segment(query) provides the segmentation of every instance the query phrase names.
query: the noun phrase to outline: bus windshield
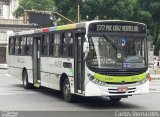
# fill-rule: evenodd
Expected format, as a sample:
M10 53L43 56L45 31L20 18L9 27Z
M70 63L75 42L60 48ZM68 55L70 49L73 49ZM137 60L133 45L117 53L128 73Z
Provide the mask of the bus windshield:
M88 55L87 61L87 65L91 67L100 68L107 68L111 69L114 68L118 69L123 68L142 68L146 66L146 62L145 45L145 38L131 37L117 37L105 35L101 36L90 36L89 40L90 46L90 51Z

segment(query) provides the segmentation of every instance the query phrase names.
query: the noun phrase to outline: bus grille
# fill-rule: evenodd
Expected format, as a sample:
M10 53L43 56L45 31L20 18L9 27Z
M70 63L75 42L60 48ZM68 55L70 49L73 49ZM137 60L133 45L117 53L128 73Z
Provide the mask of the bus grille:
M121 85L121 82L104 82L108 84ZM125 82L125 84L133 84L137 82L137 81L133 82Z
M123 72L119 71L117 72L107 72L103 73L103 71L101 74L109 76L128 76L139 75L141 73L137 72Z
M110 88L109 90L108 88L109 93L112 94L119 94L130 93L134 93L136 89L137 88L128 88L128 91L126 92L118 92L117 89L113 88L115 89Z

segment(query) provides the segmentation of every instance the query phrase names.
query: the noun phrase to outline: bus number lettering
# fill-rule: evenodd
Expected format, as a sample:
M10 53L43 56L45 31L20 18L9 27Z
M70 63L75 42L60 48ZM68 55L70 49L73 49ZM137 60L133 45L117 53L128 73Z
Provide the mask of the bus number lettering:
M139 27L138 26L128 25L96 25L97 27L96 26L96 31L103 31L101 32L106 31L113 32L111 31L116 32L139 32Z
M106 31L112 31L113 30L112 25L106 25Z
M104 31L105 29L105 25L97 25L97 31Z
M114 79L112 78L105 78L105 80L110 80L110 81Z
M54 63L55 67L60 67L61 69L63 65L61 61L55 61Z

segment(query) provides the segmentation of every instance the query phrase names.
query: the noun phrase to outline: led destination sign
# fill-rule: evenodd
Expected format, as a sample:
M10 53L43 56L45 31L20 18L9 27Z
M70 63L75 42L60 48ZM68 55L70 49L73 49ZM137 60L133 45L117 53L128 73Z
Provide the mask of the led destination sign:
M103 24L102 23L98 24L98 23L96 24L90 24L89 29L91 32L123 32L138 33L145 33L146 31L146 26L144 25L127 24L123 24L113 23L115 24L111 23L107 23Z
M100 31L119 31L122 32L120 31L125 32L127 31L128 32L138 32L139 30L138 31L138 26L128 26L114 25L97 25L97 29L95 30Z

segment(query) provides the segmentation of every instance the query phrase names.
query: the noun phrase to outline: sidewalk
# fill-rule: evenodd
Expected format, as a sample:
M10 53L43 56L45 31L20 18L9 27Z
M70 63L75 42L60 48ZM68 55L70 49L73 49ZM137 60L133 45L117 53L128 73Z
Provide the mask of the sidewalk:
M160 93L160 80L153 80L149 82L149 88L150 92L155 93L157 92Z
M160 80L160 72L156 74L154 73L152 65L150 65L149 68L149 72L151 76L152 80Z
M160 91L160 73L154 74L153 68L151 67L149 67L149 72L152 79L149 83L149 88L151 93L159 93Z
M7 64L0 64L0 69L7 69Z
M150 74L150 75L153 81L154 80L160 80L160 74Z

